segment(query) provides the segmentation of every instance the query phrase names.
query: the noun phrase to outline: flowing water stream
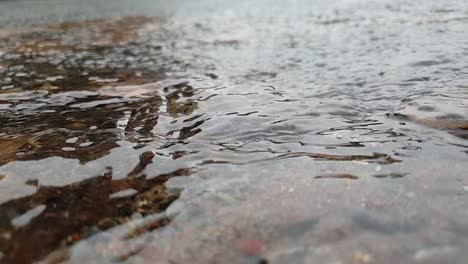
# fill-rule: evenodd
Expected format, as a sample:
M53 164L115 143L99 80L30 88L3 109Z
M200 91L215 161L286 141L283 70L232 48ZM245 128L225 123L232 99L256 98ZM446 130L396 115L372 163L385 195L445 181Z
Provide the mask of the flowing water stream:
M56 262L87 263L465 263L468 256L468 182L467 175L468 129L468 2L460 0L442 1L367 0L223 1L80 1L58 3L54 0L24 1L0 1L0 98L0 261L4 263Z

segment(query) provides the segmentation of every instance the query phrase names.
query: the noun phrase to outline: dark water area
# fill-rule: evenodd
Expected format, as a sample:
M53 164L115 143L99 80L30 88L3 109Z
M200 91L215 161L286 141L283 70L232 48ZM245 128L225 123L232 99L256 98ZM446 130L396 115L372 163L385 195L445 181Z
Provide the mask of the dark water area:
M0 263L345 263L466 263L468 242L468 165L468 36L468 6L466 1L389 1L353 0L331 1L133 1L22 1L0 1Z

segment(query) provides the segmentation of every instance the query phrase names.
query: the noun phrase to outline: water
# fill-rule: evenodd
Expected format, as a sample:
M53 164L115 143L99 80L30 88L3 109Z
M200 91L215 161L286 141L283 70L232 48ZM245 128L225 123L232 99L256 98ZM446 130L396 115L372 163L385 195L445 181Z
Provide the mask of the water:
M97 263L117 261L132 263L218 263L464 263L468 241L466 160L468 151L467 110L468 65L463 58L468 54L468 7L464 1L322 1L251 1L154 2L99 2L49 6L54 2L1 1L0 12L5 25L0 32L0 190L0 248L3 263L28 263L32 260ZM32 15L24 6L38 7Z

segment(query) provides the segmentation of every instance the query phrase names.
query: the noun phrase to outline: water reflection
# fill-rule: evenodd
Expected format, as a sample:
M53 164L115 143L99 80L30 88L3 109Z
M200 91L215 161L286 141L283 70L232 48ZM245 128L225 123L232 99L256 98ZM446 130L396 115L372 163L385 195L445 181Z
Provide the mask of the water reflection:
M122 261L228 262L259 261L306 263L359 262L418 262L429 254L450 254L452 260L463 259L457 250L466 243L466 236L456 231L464 228L465 188L466 132L466 63L458 59L465 55L466 24L464 11L432 12L432 7L403 1L363 2L359 1L317 2L318 6L303 2L295 15L283 11L277 15L266 12L256 16L238 11L217 16L176 16L169 18L133 17L38 26L15 32L0 32L0 60L0 189L0 212L3 216L1 249L5 260L17 261L62 256L72 263ZM42 245L23 242L27 234L47 242ZM454 10L464 10L465 6L452 3ZM166 216L167 211L180 213L175 218ZM247 6L260 6L268 1L260 1ZM183 193L170 193L171 189L183 189Z
M37 159L55 156L78 159L84 163L100 158L108 154L111 149L117 147L116 141L124 139L142 145L155 136L152 131L157 124L163 96L167 101L167 110L169 114L174 116L190 114L197 106L197 102L180 102L178 93L183 93L182 98L189 96L191 87L186 85L177 85L166 87L166 89L174 89L168 96L163 93L141 98L110 96L84 92L63 93L57 96L47 94L31 99L27 97L3 112L4 114L0 119L3 125L0 129L1 140L0 165L13 160L20 160ZM182 127L179 137L184 138L190 137L193 126ZM18 108L18 104L34 103L43 102L40 106L24 110Z
M77 160L84 165L109 155L113 149L122 147L122 140L131 144L134 149L143 149L158 136L169 139L175 132L179 133L178 139L187 139L198 132L196 124L183 126L179 131L168 131L165 135L154 135L161 114L175 118L190 115L198 106L197 101L189 99L194 96L194 88L186 83L161 85L162 72L141 68L141 62L131 62L133 68L128 69L130 58L143 56L138 52L132 53L130 43L136 38L137 32L143 25L156 19L141 17L130 17L125 19L92 21L80 23L67 23L42 27L2 40L1 45L9 50L2 58L0 101L2 105L0 120L0 165L8 164L19 169L20 177L13 177L13 169L7 170L8 183L4 184L5 191L0 209L2 219L0 249L4 263L29 263L43 258L51 252L114 226L125 223L133 219L162 212L178 197L178 193L168 192L164 184L173 177L190 175L190 169L182 168L167 173L147 176L146 166L151 163L155 155L152 151L143 152L139 158L140 162L132 169L128 168L128 177L115 179L112 166L105 167L103 175L86 174L77 177L70 175L68 180L50 181L69 169L79 171L80 165L66 168L65 162L57 160L48 166L62 171L48 170L53 174L43 178L31 170L25 174L18 161L43 160L52 157L60 157ZM26 184L15 194L8 195L13 185ZM166 218L152 225L153 229L167 224L171 220ZM160 54L160 47L146 47L156 55ZM95 173L100 170L91 169L86 173ZM173 154L182 158L183 151ZM19 182L24 177L30 178L23 183Z
M159 175L149 180L146 175L138 175L145 167L145 156L126 180L112 180L112 167L106 175L94 177L83 181L60 187L39 185L36 191L33 195L11 200L0 205L0 209L2 222L0 228L1 235L0 246L5 263L28 263L32 261L41 259L51 252L114 226L125 223L136 217L143 217L164 211L172 202L178 198L178 193L169 193L163 183L173 177L190 175L190 169L181 169L168 174ZM168 223L171 219L167 219L152 228L160 227ZM28 184L37 185L36 181ZM21 218L27 218L19 223Z

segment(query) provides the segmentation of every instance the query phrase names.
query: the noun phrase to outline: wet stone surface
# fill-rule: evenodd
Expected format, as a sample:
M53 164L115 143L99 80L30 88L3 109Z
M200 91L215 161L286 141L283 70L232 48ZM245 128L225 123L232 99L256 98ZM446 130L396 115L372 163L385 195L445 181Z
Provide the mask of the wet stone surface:
M43 0L36 3L23 2L44 15L40 19L31 14L30 21L12 17L22 12L19 2L0 1L0 14L10 7L12 20L0 28L0 263L111 263L466 263L468 236L466 160L468 151L468 63L463 59L468 53L468 8L464 1L304 1L218 1L200 1L197 5L181 0L171 4L138 0L132 12L119 0L107 7L99 1L91 3L106 17L98 19L91 11L80 17L79 8L69 3L70 18L53 16L44 7L55 1Z

